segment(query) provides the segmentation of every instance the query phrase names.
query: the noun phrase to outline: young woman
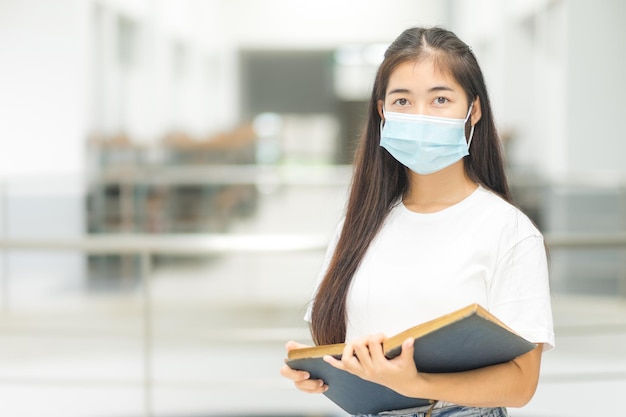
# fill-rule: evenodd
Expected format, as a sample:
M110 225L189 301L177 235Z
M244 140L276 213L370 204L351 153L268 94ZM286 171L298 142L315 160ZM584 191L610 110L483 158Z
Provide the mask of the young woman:
M346 213L329 248L308 318L315 344L347 343L341 360L324 358L332 365L411 397L428 398L438 401L425 409L389 410L390 415L475 416L507 416L506 406L521 407L533 397L537 385L542 352L554 346L546 256L542 235L522 212L511 204L499 142L482 73L471 49L451 32L440 28L414 28L404 31L387 50L375 80L365 129L356 155L353 179ZM415 369L411 339L404 342L402 355L390 361L383 356L381 345L383 338L473 303L481 304L519 334L539 345L536 349L510 362L463 373L427 374ZM303 391L322 394L327 388L323 381L310 379L308 373L284 367L280 372ZM290 341L287 350L302 346Z

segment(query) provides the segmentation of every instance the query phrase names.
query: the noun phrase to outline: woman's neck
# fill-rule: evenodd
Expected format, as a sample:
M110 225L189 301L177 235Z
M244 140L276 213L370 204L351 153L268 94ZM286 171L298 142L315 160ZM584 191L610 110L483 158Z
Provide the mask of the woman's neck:
M477 188L477 184L466 175L462 160L453 165L433 174L425 175L419 175L409 170L409 187L407 192L403 199L404 205L410 210L421 213L431 213L439 211L458 203L468 197Z

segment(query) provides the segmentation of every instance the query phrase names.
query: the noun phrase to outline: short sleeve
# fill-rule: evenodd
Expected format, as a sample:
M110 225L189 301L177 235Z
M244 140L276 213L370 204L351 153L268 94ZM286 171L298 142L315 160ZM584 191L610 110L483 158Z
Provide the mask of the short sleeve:
M536 229L522 226L526 231L530 229L531 233L516 234L519 239L503 255L499 260L489 291L489 309L493 313L508 326L531 342L544 344L544 351L551 350L555 345L551 304L546 250L543 238Z

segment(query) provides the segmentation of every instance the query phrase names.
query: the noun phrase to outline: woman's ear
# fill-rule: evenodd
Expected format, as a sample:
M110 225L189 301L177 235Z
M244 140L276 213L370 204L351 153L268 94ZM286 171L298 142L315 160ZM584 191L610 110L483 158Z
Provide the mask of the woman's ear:
M470 125L475 126L481 118L482 114L480 99L478 96L477 96L473 103L473 105L470 118Z
M378 100L377 104L377 108L379 115L382 121L383 119L384 121L383 108L383 104L384 106L383 100Z

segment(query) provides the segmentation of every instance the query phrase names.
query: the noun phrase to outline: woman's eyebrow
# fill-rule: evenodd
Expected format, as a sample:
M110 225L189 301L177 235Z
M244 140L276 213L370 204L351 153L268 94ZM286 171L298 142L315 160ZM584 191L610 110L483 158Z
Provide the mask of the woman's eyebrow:
M409 89L405 88L397 88L388 92L387 94L407 94L411 92Z
M435 86L428 89L428 91L429 93L441 91L448 91L452 92L456 91L452 88L447 86Z
M452 88L444 85L440 85L438 86L434 86L428 89L427 92L430 93L442 91L447 91L452 92L456 91ZM388 95L395 94L407 94L411 93L411 90L406 88L396 88L392 90L391 90L387 93Z

